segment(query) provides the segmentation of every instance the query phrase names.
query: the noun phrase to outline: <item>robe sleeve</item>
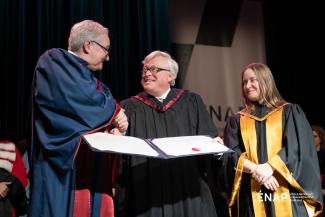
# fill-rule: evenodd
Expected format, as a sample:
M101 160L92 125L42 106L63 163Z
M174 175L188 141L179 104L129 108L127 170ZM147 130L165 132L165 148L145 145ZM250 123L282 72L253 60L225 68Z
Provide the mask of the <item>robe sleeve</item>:
M1 168L0 169L0 182L4 181L7 182L12 182L9 186L9 191L7 196L12 206L17 214L22 215L26 213L27 211L27 200L25 188L18 178L11 174L7 171Z
M134 107L132 101L134 100L131 98L128 99L126 99L120 102L119 103L122 109L123 108L125 111L125 115L127 116L129 124L128 128L126 132L126 135L130 135L131 129L135 128L133 127L133 123L135 123L134 118L131 114L133 113Z
M217 130L205 106L201 97L200 95L194 94L197 108L197 130L196 134L199 135L209 135L213 137L216 137L218 134Z
M313 204L319 209L319 207L322 202L322 198L320 182L320 175L317 154L311 128L303 111L299 105L289 104L285 108L285 112L284 119L282 149L273 158L269 159L268 163L289 182L289 184L299 192L304 191L307 195L312 197L315 203L315 199L319 203Z
M226 192L224 186L220 180L221 177L224 178L221 170L222 166L222 161L219 160L220 156L212 155L206 155L205 157L201 156L197 158L199 164L202 172L202 177L206 182L209 186L211 192L214 198L215 202L221 203L225 201L225 198L222 197L221 192ZM196 114L192 114L198 116L195 118L197 122L196 125L196 135L209 135L212 137L218 136L218 132L215 126L211 117L208 112L204 103L200 95L193 93L195 105Z
M224 143L226 146L234 151L233 153L227 153L223 154L222 159L221 158L222 162L221 172L222 174L220 182L228 192L231 190L233 183L235 172L235 168L237 167L237 163L242 152L246 152L245 151L242 144L240 130L239 115L235 115L230 117L229 118L225 127L224 132Z
M27 209L28 205L27 201L26 192L24 187L16 177L15 177L10 185L9 197L12 204L15 210L18 215L22 215L27 213Z

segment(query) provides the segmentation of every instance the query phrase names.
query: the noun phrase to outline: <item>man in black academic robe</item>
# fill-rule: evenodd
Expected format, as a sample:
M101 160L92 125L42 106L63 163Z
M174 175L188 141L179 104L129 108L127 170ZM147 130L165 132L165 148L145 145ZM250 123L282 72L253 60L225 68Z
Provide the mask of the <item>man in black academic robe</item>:
M169 216L186 217L213 217L217 216L210 184L213 184L213 165L216 161L215 156L207 156L184 157L165 160L135 156L124 156L122 163L121 172L117 184L116 199L119 203L118 216L157 217ZM208 135L216 137L217 131L210 117L200 96L191 92L170 87L174 82L177 72L177 64L167 53L156 51L148 55L143 62L144 66L141 83L145 91L120 103L125 110L129 123L127 135L142 138L153 138L198 135Z

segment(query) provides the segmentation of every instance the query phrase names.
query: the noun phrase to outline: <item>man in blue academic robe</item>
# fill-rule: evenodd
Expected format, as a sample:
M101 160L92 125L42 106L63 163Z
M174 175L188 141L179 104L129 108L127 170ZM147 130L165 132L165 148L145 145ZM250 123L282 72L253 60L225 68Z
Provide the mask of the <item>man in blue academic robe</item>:
M112 195L112 183L114 179L117 162L117 156L91 152L82 139L83 135L100 130L107 131L112 124L122 132L127 129L128 123L124 112L114 100L108 87L94 77L93 71L102 70L103 62L109 60L109 51L110 41L108 35L108 29L96 22L89 20L85 20L73 26L70 33L68 51L61 49L51 49L45 52L39 59L35 71L33 83L31 126L31 143L29 153L30 160L31 190L29 216L55 217L76 216L80 217L101 216L109 217L114 215Z

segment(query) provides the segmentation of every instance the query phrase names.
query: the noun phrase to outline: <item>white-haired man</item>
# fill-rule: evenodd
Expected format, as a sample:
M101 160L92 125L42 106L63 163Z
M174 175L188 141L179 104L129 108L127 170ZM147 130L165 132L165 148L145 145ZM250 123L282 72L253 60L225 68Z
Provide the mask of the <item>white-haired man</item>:
M142 217L168 217L172 216L183 217L213 217L217 216L210 187L207 180L213 179L213 166L215 162L212 156L188 157L164 160L135 156L124 156L122 163L121 172L117 182L116 197L118 204L117 214L123 216ZM171 88L175 83L178 70L178 64L168 53L160 51L153 51L143 61L143 66L141 83L144 91L137 95L121 102L121 106L124 108L129 121L129 127L127 131L127 135L143 138L152 138L197 135L206 135L217 136L217 131L199 95L182 89Z
M122 132L126 130L128 125L127 119L123 111L115 102L108 87L94 77L93 71L101 70L105 61L109 60L109 50L110 42L107 29L100 24L91 20L85 20L74 25L71 30L69 40L69 51L62 49L51 49L45 52L39 59L35 71L33 84L31 130L30 164L31 184L31 194L29 216L34 217L42 216L51 217L62 216L66 217L75 216L81 217L110 216L114 215L112 195L112 185L116 162L116 157L98 153L92 153L82 141L82 135L92 132L107 130L112 124Z

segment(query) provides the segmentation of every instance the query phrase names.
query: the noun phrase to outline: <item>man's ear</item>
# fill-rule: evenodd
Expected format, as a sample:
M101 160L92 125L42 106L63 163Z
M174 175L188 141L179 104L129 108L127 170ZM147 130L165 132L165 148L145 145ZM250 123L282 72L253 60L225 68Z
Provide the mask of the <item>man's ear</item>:
M169 73L169 81L175 80L176 78L176 77L173 73Z
M84 53L88 54L90 52L90 48L91 44L88 40L87 42L84 42L82 48Z

